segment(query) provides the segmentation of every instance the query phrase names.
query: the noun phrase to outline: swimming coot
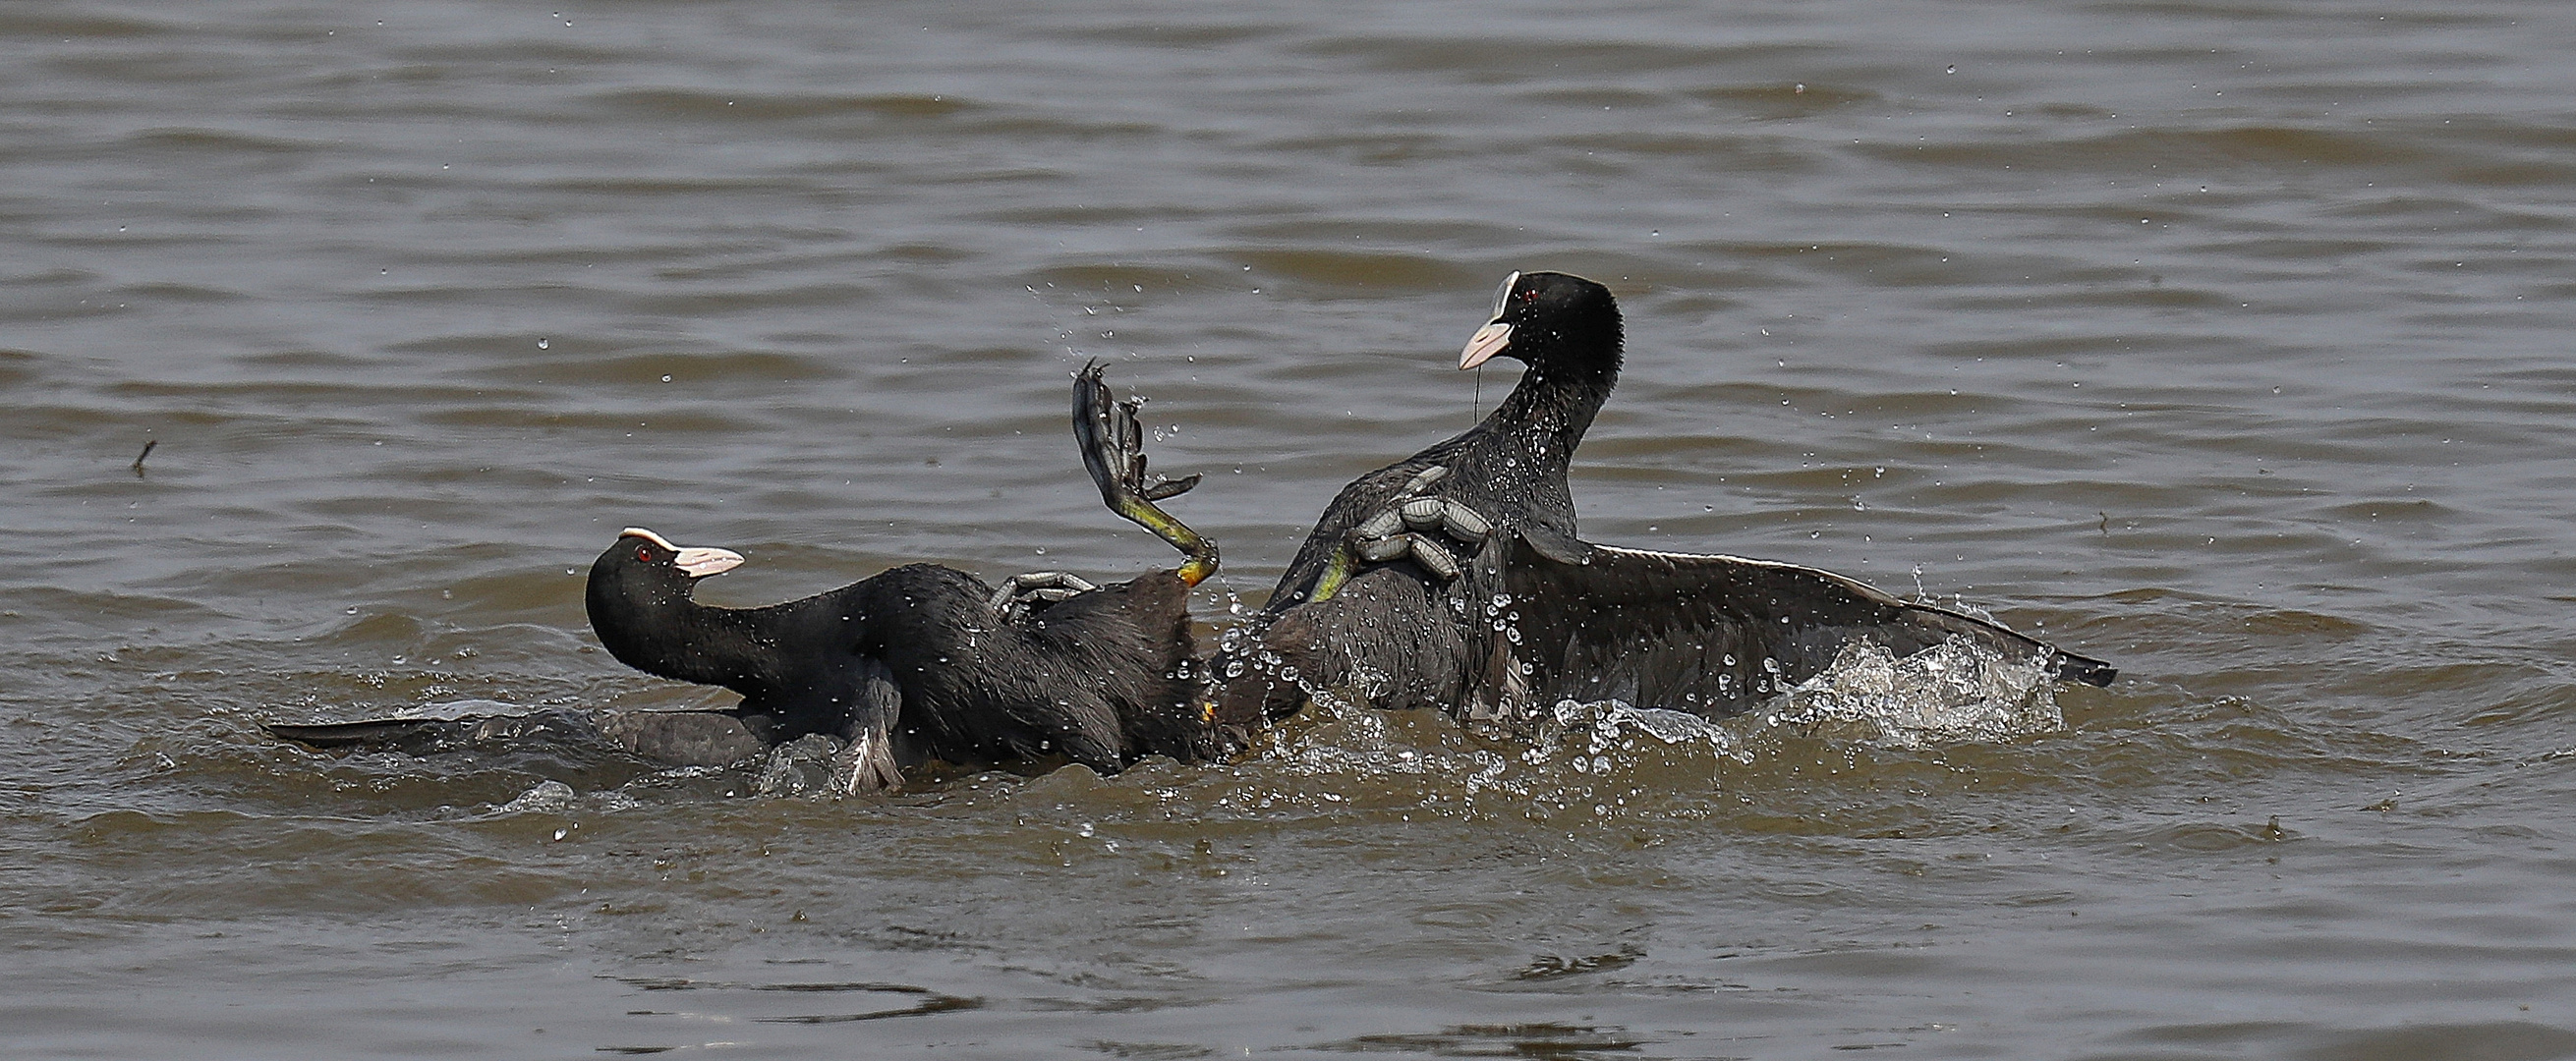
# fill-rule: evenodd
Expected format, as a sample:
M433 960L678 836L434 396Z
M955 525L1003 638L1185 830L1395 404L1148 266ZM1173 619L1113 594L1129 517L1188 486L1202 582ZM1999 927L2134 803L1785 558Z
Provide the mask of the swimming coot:
M1508 275L1496 293L1492 316L1463 349L1458 368L1471 371L1497 355L1523 361L1528 368L1494 412L1468 431L1358 478L1343 488L1329 504L1283 575L1267 608L1274 614L1316 598L1330 597L1362 563L1409 557L1434 540L1415 530L1363 526L1414 499L1407 526L1481 537L1483 517L1569 559L1579 559L1575 510L1567 479L1571 456L1616 384L1622 364L1622 321L1610 290L1588 279L1560 273L1532 272ZM1354 547L1354 535L1371 543L1393 538L1409 548L1367 558ZM1418 558L1437 566L1444 557L1423 551Z
M1466 344L1459 367L1473 368L1494 356L1517 357L1530 366L1508 398L1472 430L1352 482L1326 510L1264 610L1210 668L1237 677L1210 694L1219 716L1277 718L1298 710L1315 691L1354 692L1380 708L1439 706L1473 716L1514 716L1568 697L1588 701L1610 698L1715 717L1739 711L1818 673L1847 645L1866 641L1902 656L1961 638L2013 659L2034 659L2063 679L2106 685L2117 671L1971 616L1894 597L1861 582L1815 568L1739 557L1639 551L1594 545L1578 538L1567 474L1571 454L1614 386L1622 361L1620 316L1610 291L1593 281L1558 273L1515 273L1503 281L1491 318Z
M1472 429L1352 481L1327 506L1266 605L1213 664L1214 673L1239 675L1214 692L1215 712L1226 718L1280 718L1299 709L1313 689L1356 690L1380 708L1455 707L1479 686L1467 583L1458 581L1459 548L1507 530L1546 554L1574 563L1583 556L1566 475L1572 454L1615 385L1622 363L1622 318L1610 290L1594 281L1560 272L1527 272L1508 275L1496 292L1491 316L1460 354L1459 369L1471 370L1498 356L1522 360L1528 368L1503 402Z

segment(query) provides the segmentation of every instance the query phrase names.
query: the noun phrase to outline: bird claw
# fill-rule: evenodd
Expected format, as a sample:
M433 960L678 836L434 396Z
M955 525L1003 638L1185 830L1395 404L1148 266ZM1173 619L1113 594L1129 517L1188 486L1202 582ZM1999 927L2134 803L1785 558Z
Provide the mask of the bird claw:
M1458 577L1461 567L1455 555L1447 548L1423 534L1407 532L1386 537L1356 541L1353 550L1360 559L1374 563L1389 563L1409 558L1444 583Z
M1379 512L1355 527L1352 533L1356 542L1365 542L1389 538L1400 532L1405 527L1400 509L1391 508Z
M1042 571L1015 575L1005 580L988 601L991 611L1006 619L1014 618L1042 603L1054 603L1097 589L1095 585L1077 576L1058 571Z
M1415 475L1391 500L1388 506L1357 525L1352 532L1352 551L1361 560L1380 564L1409 558L1444 583L1456 579L1462 570L1456 554L1438 538L1473 548L1482 545L1492 532L1491 521L1462 503L1439 497L1420 496L1448 475L1447 467L1434 465Z
M1445 548L1423 535L1410 533L1404 536L1410 543L1409 555L1415 562L1423 567L1444 583L1457 579L1462 571L1457 558Z
M1188 557L1175 573L1193 587L1218 570L1217 545L1160 509L1155 503L1183 494L1202 482L1198 473L1172 480L1148 475L1143 432L1137 418L1142 399L1115 400L1102 377L1102 368L1096 360L1075 375L1074 430L1085 467L1111 510L1157 535Z
M1197 473L1173 481L1149 475L1143 447L1144 434L1137 416L1144 399L1114 400L1094 367L1079 377L1077 419L1089 421L1095 430L1078 433L1084 455L1105 490L1116 489L1150 501L1160 501L1187 492L1202 480Z
M1148 501L1159 501L1185 493L1196 486L1202 479L1201 474L1194 473L1177 480L1166 480L1155 483L1138 492ZM1139 455L1137 466L1141 472L1143 458Z

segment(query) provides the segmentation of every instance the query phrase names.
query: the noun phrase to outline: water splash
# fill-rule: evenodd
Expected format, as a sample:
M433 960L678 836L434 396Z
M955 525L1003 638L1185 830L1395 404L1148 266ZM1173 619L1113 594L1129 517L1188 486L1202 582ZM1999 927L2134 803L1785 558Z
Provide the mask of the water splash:
M1580 736L1585 743L1584 753L1597 758L1621 746L1628 735L1638 734L1671 746L1703 745L1717 756L1749 763L1750 756L1738 738L1718 723L1683 712L1656 708L1637 708L1617 700L1587 703L1565 698L1549 712L1555 732L1542 734L1545 744L1571 744L1571 738Z
M510 801L494 809L490 816L501 817L519 814L564 814L572 809L577 797L575 790L569 785L557 780L548 779L541 781Z
M1959 741L1990 741L2064 729L2063 717L2054 699L2052 681L2042 659L2013 660L1985 647L1956 639L1900 659L1884 648L1863 642L1848 643L1830 666L1775 700L1763 717L1767 725L1797 727L1817 735L1910 749Z

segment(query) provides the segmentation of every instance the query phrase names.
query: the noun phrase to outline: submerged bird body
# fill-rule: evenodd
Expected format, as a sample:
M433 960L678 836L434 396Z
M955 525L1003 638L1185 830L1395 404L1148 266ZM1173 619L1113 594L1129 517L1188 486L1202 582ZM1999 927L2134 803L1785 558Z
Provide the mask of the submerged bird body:
M648 531L629 529L593 565L585 603L603 645L628 665L667 678L729 687L745 697L735 712L771 743L816 732L847 740L847 754L868 759L856 788L895 787L902 768L933 760L963 765L1012 765L1063 757L1108 775L1150 753L1199 762L1227 752L1197 701L1188 591L1217 568L1217 548L1154 504L1186 491L1198 481L1147 479L1136 401L1114 402L1095 363L1076 377L1074 415L1083 460L1110 509L1168 541L1188 557L1180 567L1097 588L1055 572L1015 577L1001 591L968 573L933 564L902 565L825 594L762 608L730 609L698 604L691 595L695 580L741 562L726 550L682 549Z
M1038 766L1069 759L1108 775L1151 753L1200 762L1231 750L1201 706L1188 607L1189 589L1217 569L1217 548L1153 503L1188 490L1198 479L1148 479L1134 401L1113 402L1096 364L1076 376L1075 423L1084 461L1109 508L1174 545L1188 558L1178 567L1097 588L1060 572L1016 576L998 589L965 572L933 564L902 565L829 592L766 607L718 608L694 600L696 582L743 562L729 550L681 547L646 529L629 528L592 564L584 603L600 643L620 662L663 678L730 688L744 698L731 710L665 712L570 709L446 719L400 718L268 728L277 736L324 748L363 746L422 751L484 748L530 738L585 737L669 765L722 766L759 752L790 753L820 734L833 749L826 786L841 793L899 788L903 769L936 760L964 766Z
M827 593L767 607L735 609L698 604L690 594L695 578L673 561L688 553L645 531L631 530L594 563L586 602L595 632L620 661L657 676L730 688L745 697L735 712L772 741L817 732L853 740L883 733L890 761L907 766L934 759L964 764L1011 762L1060 755L1108 774L1149 752L1196 760L1214 753L1191 740L1185 661L1190 658L1186 585L1170 572L1158 572L1009 615L992 608L993 587L962 571L931 564L904 565Z

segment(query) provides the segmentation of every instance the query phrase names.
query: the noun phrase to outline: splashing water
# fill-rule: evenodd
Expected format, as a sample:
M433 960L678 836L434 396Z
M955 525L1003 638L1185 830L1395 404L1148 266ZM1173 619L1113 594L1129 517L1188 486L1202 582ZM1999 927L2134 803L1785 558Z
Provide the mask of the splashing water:
M521 814L562 814L572 809L577 797L575 789L562 782L547 778L491 812L493 816L500 817Z
M1885 648L1861 642L1848 643L1830 666L1777 699L1765 716L1765 724L1803 728L1817 735L1910 749L1937 743L1998 740L2065 728L2043 660L2010 660L1995 651L1955 639L1899 660Z
M1736 736L1719 724L1684 712L1655 708L1637 708L1617 700L1587 703L1565 698L1553 707L1550 717L1559 732L1547 734L1549 744L1558 742L1554 738L1581 734L1586 739L1584 753L1597 758L1622 745L1622 738L1633 732L1673 746L1702 744L1719 756L1740 761L1751 760Z

